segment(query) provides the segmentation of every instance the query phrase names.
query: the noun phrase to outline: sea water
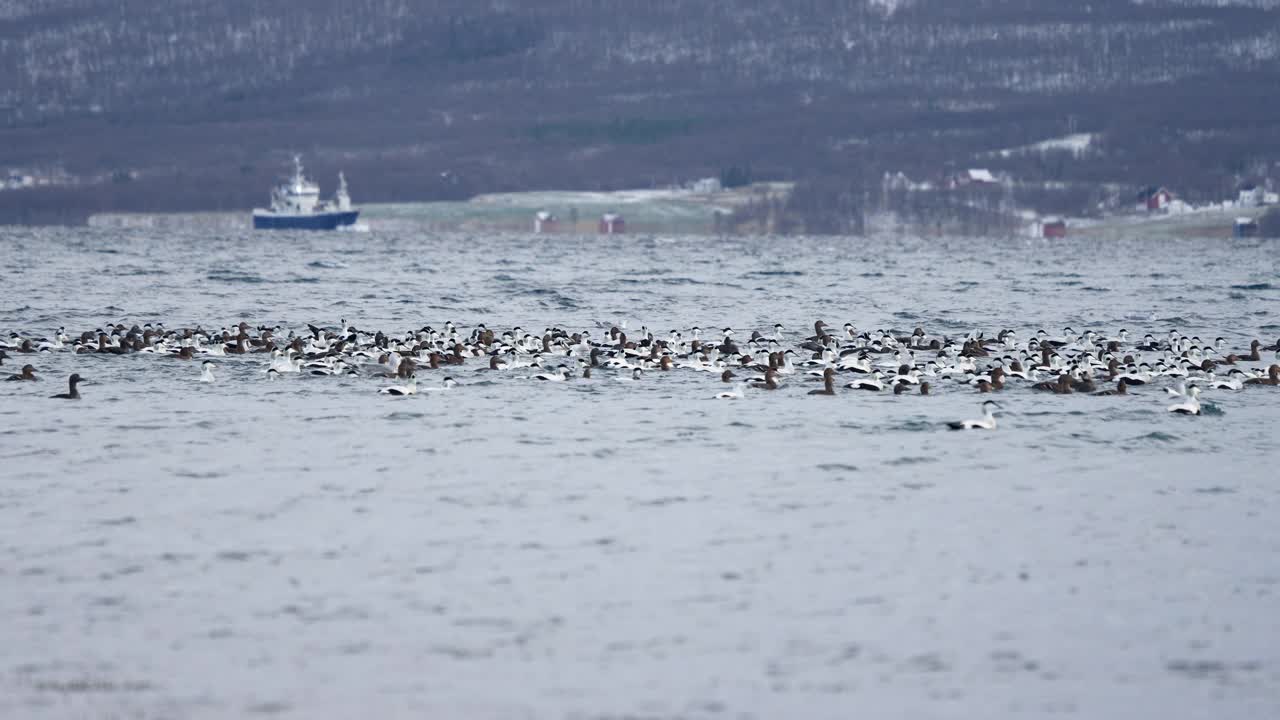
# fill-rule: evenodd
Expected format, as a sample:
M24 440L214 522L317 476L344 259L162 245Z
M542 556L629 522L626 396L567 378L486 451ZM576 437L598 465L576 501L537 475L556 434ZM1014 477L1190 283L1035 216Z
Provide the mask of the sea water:
M979 395L942 381L930 397L852 393L813 398L803 377L732 403L710 399L724 388L715 375L676 370L621 384L608 371L560 385L529 381L530 372L482 373L480 362L419 375L424 386L453 374L459 388L397 400L376 393L385 380L294 376L268 383L262 356L216 358L218 382L200 384L198 364L156 356L60 353L10 358L6 373L32 361L45 381L0 385L0 718L414 717L437 718L1267 717L1280 716L1280 390L1206 391L1203 417L1171 416L1158 386L1119 399L1006 390L998 431L949 434L944 421L978 416ZM537 237L404 234L170 234L116 231L3 229L0 332L50 336L61 325L74 335L116 322L187 327L349 325L397 334L428 326L590 330L596 338L625 321L629 332L771 333L778 322L791 343L811 334L813 321L957 336L1013 328L1025 339L1040 331L1223 336L1232 350L1280 337L1279 245L1269 240L1057 241L990 239ZM48 399L73 371L87 378L78 404Z

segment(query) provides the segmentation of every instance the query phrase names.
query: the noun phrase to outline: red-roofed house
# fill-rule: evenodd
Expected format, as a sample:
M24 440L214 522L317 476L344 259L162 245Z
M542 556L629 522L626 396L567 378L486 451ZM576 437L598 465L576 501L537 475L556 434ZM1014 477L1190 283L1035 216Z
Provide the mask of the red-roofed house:
M1067 234L1067 226L1065 220L1059 217L1045 217L1041 224L1042 228L1042 234L1044 238L1065 238Z

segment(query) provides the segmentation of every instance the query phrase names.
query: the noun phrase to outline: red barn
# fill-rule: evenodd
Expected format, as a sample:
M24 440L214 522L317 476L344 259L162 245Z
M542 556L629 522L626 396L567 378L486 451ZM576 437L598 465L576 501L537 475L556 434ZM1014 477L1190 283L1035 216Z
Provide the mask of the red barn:
M1055 217L1045 218L1042 224L1042 234L1044 238L1065 238L1067 234L1067 226L1064 219Z
M612 213L607 213L601 217L599 224L599 233L609 235L625 233L625 221L620 215Z

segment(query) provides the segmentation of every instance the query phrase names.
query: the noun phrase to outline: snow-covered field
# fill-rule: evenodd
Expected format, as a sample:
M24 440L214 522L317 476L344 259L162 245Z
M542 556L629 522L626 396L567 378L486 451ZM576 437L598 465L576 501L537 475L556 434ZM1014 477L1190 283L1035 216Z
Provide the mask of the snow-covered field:
M1002 157L1009 157L1020 154L1035 152L1065 151L1079 155L1085 153L1092 147L1097 135L1092 133L1077 133L1057 138L1054 138L1020 147L1000 150L993 154Z

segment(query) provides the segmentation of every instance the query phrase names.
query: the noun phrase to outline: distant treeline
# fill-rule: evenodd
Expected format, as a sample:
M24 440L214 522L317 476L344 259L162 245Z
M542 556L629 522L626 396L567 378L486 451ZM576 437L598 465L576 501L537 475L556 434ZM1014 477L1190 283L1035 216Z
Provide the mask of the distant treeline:
M1179 0L1063 2L1044 0L905 0L901 2L698 0L638 3L621 0L560 0L515 4L502 0L314 0L298 7L241 0L213 3L45 1L7 6L0 19L0 168L60 167L91 182L81 187L0 192L0 222L79 222L91 212L244 209L261 203L292 152L301 152L328 191L339 168L347 172L357 202L459 199L478 193L540 189L604 190L664 186L712 176L731 186L762 180L797 180L792 200L744 213L782 232L857 231L871 211L903 212L925 222L959 218L976 227L998 227L1012 206L1073 215L1129 204L1139 187L1163 184L1193 203L1230 198L1241 183L1279 176L1280 155L1280 2ZM886 172L936 184L972 166L1018 178L1012 190L927 197L883 190ZM1087 150L999 153L1075 132L1096 136Z

